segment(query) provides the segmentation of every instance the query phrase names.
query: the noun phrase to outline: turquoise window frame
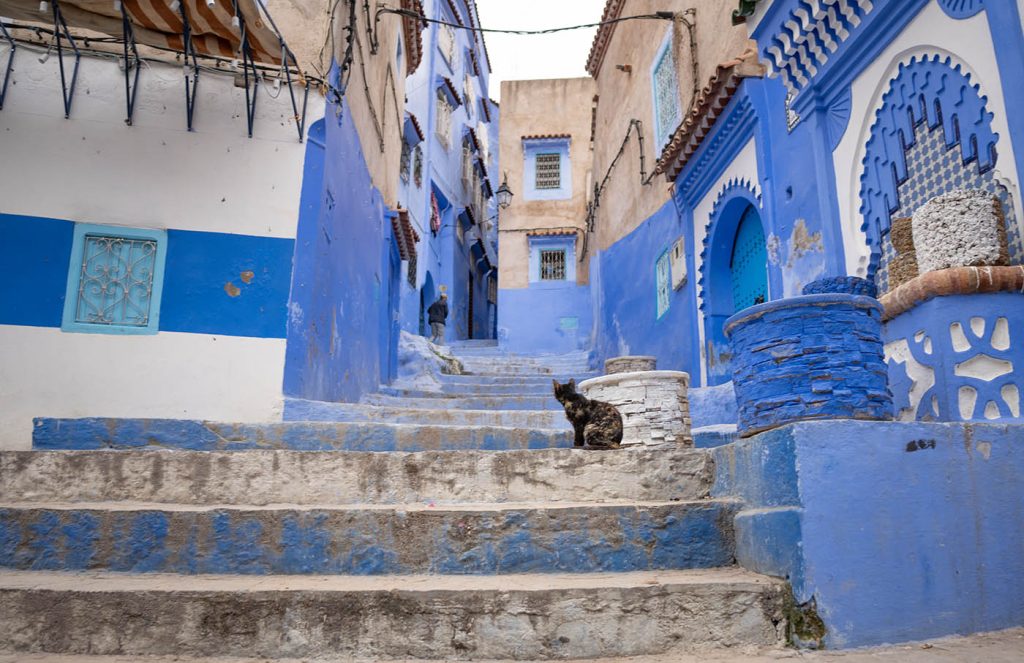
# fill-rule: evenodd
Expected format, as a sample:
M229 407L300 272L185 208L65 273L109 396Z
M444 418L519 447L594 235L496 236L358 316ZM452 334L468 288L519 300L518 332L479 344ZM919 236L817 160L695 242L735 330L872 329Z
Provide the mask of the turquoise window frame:
M557 236L538 236L529 238L529 281L530 287L546 287L562 286L566 284L576 284L576 262L575 249L576 239L575 235L559 235ZM549 279L541 280L541 264L540 255L542 251L554 251L561 250L565 252L565 278L560 280Z
M62 331L72 333L90 333L124 335L152 335L158 332L167 247L167 230L133 228L127 227L76 223L74 232L61 327ZM75 319L86 237L95 235L117 237L132 240L152 240L158 244L153 267L153 275L148 322L147 326L104 325L79 322Z
M558 138L554 139L523 139L524 159L524 171L523 178L524 186L523 199L528 200L563 200L572 198L572 180L571 161L569 157L570 138ZM547 188L537 189L536 184L536 158L538 154L559 154L560 186L556 188Z
M657 82L657 71L667 56L676 54L670 52L673 42L673 30L669 28L652 62L649 79L651 90L652 110L655 133L655 143L659 151L667 144L679 123L669 123L673 126L666 126L666 118L661 117L659 110L659 98ZM674 98L676 105L679 122L681 122L683 110L681 106L678 70L677 62L673 70L674 92Z
M668 311L671 306L672 290L672 281L670 249L665 249L656 260L654 264L656 292L656 320L660 320ZM664 271L665 275L664 281L662 280L658 270L663 263L665 267ZM664 307L662 307L662 298L661 296L663 288L665 292Z

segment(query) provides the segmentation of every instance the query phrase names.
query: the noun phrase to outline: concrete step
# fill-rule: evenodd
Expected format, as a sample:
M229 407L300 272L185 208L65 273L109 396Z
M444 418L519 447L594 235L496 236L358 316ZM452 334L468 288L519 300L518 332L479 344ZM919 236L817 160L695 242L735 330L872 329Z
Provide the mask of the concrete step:
M553 395L545 396L468 397L420 396L399 396L384 394L372 394L364 397L363 402L367 404L395 407L409 407L427 409L496 410L550 410L563 411L562 407Z
M550 383L546 388L541 385L469 385L447 384L443 385L440 390L416 387L394 386L384 386L379 389L379 394L404 398L453 398L457 397L478 398L538 397L543 396L555 400Z
M731 568L713 570L569 575L508 575L485 577L409 577L183 576L151 574L0 572L0 651L136 656L155 655L327 659L554 659L632 656L756 645L777 645L782 639L785 588L783 582Z
M475 449L490 450L563 448L572 446L572 432L562 430L535 430L509 427L451 426L381 423L293 422L258 424L243 424L170 419L85 418L81 419L36 419L33 434L33 448L39 450L127 449L150 448L200 450L288 449L306 451L410 451Z
M525 375L517 376L505 374L479 374L445 375L440 376L441 384L470 385L503 385L535 387L548 390L552 390L552 380L563 382L573 379L580 381L596 376L594 373L575 375Z
M384 575L390 574L490 575L512 573L579 573L720 567L735 563L732 521L739 504L729 499L672 502L505 504L342 506L247 506L175 505L122 502L90 503L0 504L0 567L21 570L98 570L139 573L314 574Z
M572 429L562 410L500 410L416 409L416 399L411 399L409 408L347 403L335 403L286 399L283 418L287 421L379 422L402 424L446 425L455 426L489 426L566 430Z
M404 453L273 451L214 451L199 453L169 450L91 451L0 451L0 502L107 502L124 501L189 504L312 505L496 502L597 502L615 500L699 500L708 496L714 473L711 452L691 449L655 450L629 448L611 452L559 449L520 451L461 451Z

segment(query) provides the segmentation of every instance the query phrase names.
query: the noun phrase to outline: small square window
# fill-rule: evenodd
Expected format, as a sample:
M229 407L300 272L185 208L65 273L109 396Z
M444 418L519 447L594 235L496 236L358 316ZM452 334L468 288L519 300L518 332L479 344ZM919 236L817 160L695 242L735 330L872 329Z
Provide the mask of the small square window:
M670 305L670 255L668 251L664 251L658 259L656 265L657 309L657 318L661 318L667 311Z
M132 334L151 334L157 332L167 238L165 231L122 228L76 224L62 326L62 330L77 332Z
M561 185L561 174L560 169L561 155L558 153L538 153L535 158L536 162L535 169L535 189L559 189Z
M564 249L557 250L540 250L540 280L566 280L566 253Z

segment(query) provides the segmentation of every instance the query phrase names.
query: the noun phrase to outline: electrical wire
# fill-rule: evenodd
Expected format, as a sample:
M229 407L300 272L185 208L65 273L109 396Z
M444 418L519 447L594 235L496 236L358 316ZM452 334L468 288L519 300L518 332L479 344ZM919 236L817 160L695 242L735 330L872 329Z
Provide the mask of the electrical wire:
M597 27L633 20L674 20L676 16L675 12L661 11L650 14L627 16L600 22L536 30L520 30L485 28L472 25L466 25L427 17L414 11L387 7L382 7L377 10L377 17L384 13L394 14L426 22L474 32L485 33L507 34L523 36L552 34L567 31Z

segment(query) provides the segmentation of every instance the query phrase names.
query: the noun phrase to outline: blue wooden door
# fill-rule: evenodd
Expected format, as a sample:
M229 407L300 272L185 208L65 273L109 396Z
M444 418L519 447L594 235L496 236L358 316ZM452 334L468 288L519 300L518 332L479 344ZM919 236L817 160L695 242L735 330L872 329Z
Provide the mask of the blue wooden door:
M730 270L734 309L737 312L755 304L767 301L768 297L767 268L767 255L765 238L760 218L755 208L751 206L744 212L738 227L731 257Z

